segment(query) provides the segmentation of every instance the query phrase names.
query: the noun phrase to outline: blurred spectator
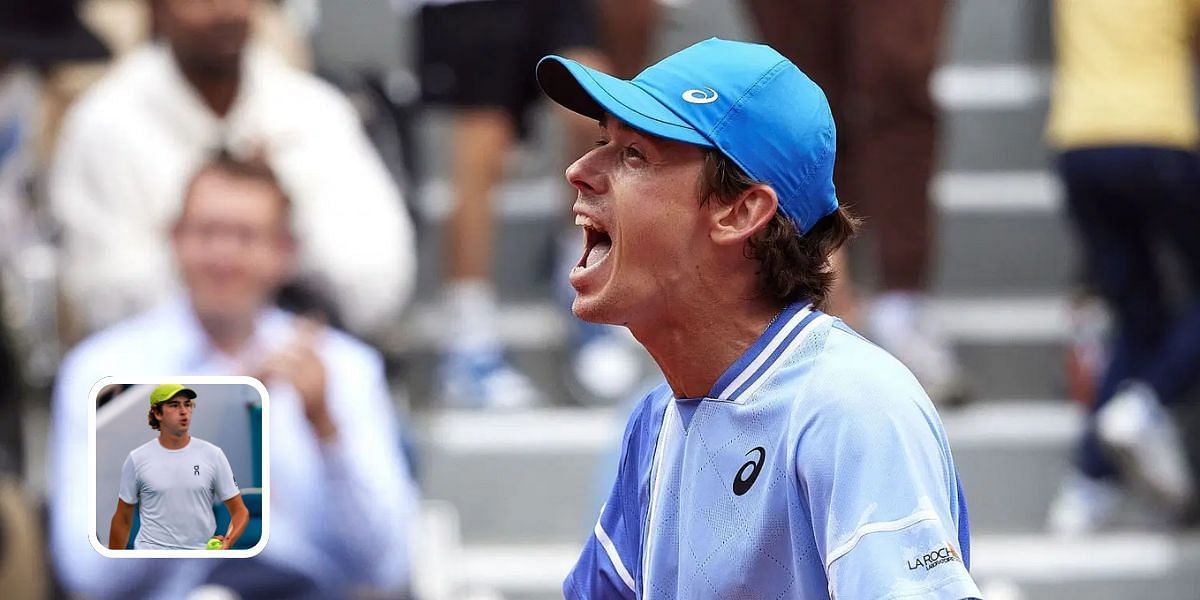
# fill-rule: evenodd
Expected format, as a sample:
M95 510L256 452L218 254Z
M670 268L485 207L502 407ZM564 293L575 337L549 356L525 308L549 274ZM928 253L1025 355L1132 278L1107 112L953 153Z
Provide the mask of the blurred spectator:
M452 176L455 201L445 232L445 305L448 311L440 385L443 401L456 405L510 408L536 404L542 396L530 380L507 363L497 333L497 301L491 278L495 229L491 198L503 180L506 163L515 144L529 132L530 110L540 97L533 70L540 57L557 52L593 66L608 64L599 51L593 3L586 0L430 0L423 2L418 18L421 38L419 65L423 101L428 104L453 108ZM580 355L588 364L591 378L577 380L584 385L594 380L606 385L599 395L619 397L632 391L641 374L634 349L615 341L611 331L591 328L581 333ZM595 124L556 108L567 129L570 156L581 156L597 135ZM582 243L572 236L569 256L576 260Z
M80 0L78 4L81 21L100 37L118 59L141 47L152 37L149 0ZM111 66L111 62L102 63L70 61L56 65L46 76L42 97L43 122L38 153L39 162L49 162L65 112L74 101L103 76ZM277 53L291 66L305 70L311 68L312 58L303 33L287 16L275 0L254 0L254 11L252 15L252 39Z
M418 510L416 491L403 458L397 420L378 353L347 335L268 305L294 263L296 248L290 230L290 203L266 165L221 158L204 166L187 185L183 209L171 232L171 246L188 294L90 337L65 357L54 393L48 482L53 557L66 589L102 598L132 596L179 598L199 584L215 582L253 598L335 598L363 585L389 594L403 589L409 579L407 542ZM88 544L88 392L103 375L257 375L266 383L270 394L270 540L262 554L251 561L186 561L162 571L160 562L102 558ZM170 296L169 288L152 284L139 289L144 295Z
M107 58L109 52L93 33L83 26L76 13L74 0L47 0L43 2L0 0L0 285L5 292L0 300L0 327L10 326L21 347L22 370L34 383L47 380L60 354L54 300L57 293L50 240L51 230L44 205L36 201L35 184L40 171L38 149L42 144L43 113L39 105L47 74L64 61L94 61Z
M153 27L163 40L131 52L68 112L48 187L52 204L64 228L64 285L66 297L86 331L150 307L162 295L145 293L146 289L178 289L166 249L166 227L177 215L186 177L212 152L222 147L243 158L264 150L294 203L301 277L332 298L349 328L363 333L393 321L410 291L414 267L411 226L394 182L367 140L350 104L333 87L288 66L266 48L248 41L253 0L151 0Z
M745 0L764 40L795 63L825 90L837 120L838 142L837 186L840 201L865 220L864 232L875 241L875 262L879 270L879 291L866 310L864 331L912 370L935 402L952 403L965 400L966 388L961 369L947 342L926 313L934 218L928 187L934 160L937 114L929 89L929 79L938 57L945 0L892 0L886 1L840 0ZM858 320L858 301L847 276L848 258L842 253L834 260L841 275L826 310L851 322Z
M631 79L648 66L648 62L651 58L653 44L661 18L662 0L597 0L600 35L604 52L612 66L612 74L620 78Z
M1087 280L1109 306L1113 318L1108 362L1096 386L1095 399L1077 459L1077 470L1067 477L1049 512L1049 528L1062 534L1094 531L1108 523L1119 503L1118 471L1126 482L1143 482L1170 510L1183 511L1195 495L1192 474L1170 409L1194 389L1200 369L1200 172L1192 44L1195 32L1197 4L1190 0L1149 0L1133 3L1116 0L1058 0L1054 7L1057 69L1048 128L1049 142L1059 150L1058 168L1065 185L1070 217L1078 232L1087 266ZM1182 298L1171 298L1172 285L1159 260L1165 250L1177 259L1188 281Z

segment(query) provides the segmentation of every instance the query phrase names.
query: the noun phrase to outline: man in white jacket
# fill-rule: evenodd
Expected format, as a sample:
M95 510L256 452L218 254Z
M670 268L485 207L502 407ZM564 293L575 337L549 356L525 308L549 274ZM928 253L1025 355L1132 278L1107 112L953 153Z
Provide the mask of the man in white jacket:
M143 291L152 283L161 291L164 280L177 287L168 247L168 226L177 216L186 178L216 150L223 148L236 156L264 155L293 201L300 276L325 292L349 329L362 333L392 321L410 293L415 269L412 226L397 187L367 139L349 102L330 86L312 76L289 67L265 49L248 42L253 0L194 2L187 0L151 0L151 15L160 40L130 53L68 112L48 184L54 213L64 226L63 284L79 326L87 332L149 308L153 299L166 296Z

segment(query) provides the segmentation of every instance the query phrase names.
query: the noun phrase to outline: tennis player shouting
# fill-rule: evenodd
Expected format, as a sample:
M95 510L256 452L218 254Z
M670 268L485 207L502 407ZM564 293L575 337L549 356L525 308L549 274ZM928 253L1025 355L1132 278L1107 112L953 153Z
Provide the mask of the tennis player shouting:
M617 480L582 555L563 586L567 598L716 598L961 599L981 596L969 573L969 537L966 505L940 419L918 382L897 360L818 309L833 278L827 257L853 233L855 222L838 204L832 182L836 133L823 91L790 62L767 46L710 39L678 52L626 82L553 55L538 63L538 80L550 99L600 122L597 146L567 169L567 178L579 191L573 210L587 237L581 257L571 276L575 315L589 321L625 325L654 358L667 381L637 404L626 429Z

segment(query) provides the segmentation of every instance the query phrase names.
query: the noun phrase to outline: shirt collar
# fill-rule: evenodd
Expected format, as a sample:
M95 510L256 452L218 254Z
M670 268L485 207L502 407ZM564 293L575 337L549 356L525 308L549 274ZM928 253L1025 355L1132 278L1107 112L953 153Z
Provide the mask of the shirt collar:
M767 327L759 337L724 373L715 383L707 398L740 403L767 375L773 366L786 356L789 347L814 319L822 314L808 302L799 302L787 306Z
M181 295L164 304L161 315L169 325L162 331L173 331L170 344L174 347L183 365L190 369L198 368L215 360L232 365L245 363L249 360L259 360L286 340L290 329L291 315L276 307L270 306L260 311L255 320L255 332L237 356L229 356L214 347L199 322L187 298Z

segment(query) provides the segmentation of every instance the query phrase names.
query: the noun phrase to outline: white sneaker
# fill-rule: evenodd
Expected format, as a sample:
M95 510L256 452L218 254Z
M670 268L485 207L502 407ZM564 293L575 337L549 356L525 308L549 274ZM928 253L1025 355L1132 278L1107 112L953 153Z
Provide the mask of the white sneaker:
M614 331L594 336L577 348L571 360L571 376L585 400L608 404L628 401L640 386L645 372L643 360L639 350L630 342L622 338L622 332Z
M882 295L873 302L869 312L870 338L894 356L909 368L934 402L940 405L951 405L962 404L968 399L969 391L962 369L952 351L949 343L938 328L923 314L924 302L922 295L909 293L891 292Z
M1118 465L1127 475L1143 484L1155 495L1177 511L1184 510L1192 502L1195 492L1191 471L1181 439L1171 414L1163 407L1150 387L1140 382L1132 382L1127 384L1097 412L1097 432L1101 441L1114 453Z
M527 377L510 366L498 351L469 353L450 353L444 360L440 372L442 400L447 406L463 408L517 409L530 407L542 403L542 395Z
M1090 534L1099 531L1112 521L1123 495L1122 490L1115 482L1090 478L1073 469L1063 481L1049 508L1047 519L1047 529L1053 534L1074 536Z

